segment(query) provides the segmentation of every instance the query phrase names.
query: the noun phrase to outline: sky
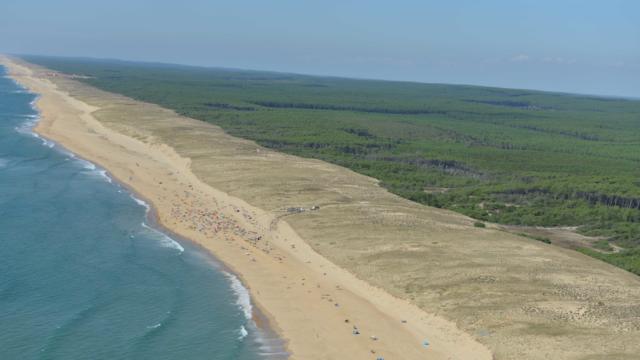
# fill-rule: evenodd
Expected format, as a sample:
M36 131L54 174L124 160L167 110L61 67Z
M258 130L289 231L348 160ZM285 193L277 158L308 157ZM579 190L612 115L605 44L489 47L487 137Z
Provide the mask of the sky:
M286 0L0 0L0 53L109 58L352 77L442 83L470 84L640 98L640 1L634 0L536 0L431 1L427 0L326 0L320 1Z

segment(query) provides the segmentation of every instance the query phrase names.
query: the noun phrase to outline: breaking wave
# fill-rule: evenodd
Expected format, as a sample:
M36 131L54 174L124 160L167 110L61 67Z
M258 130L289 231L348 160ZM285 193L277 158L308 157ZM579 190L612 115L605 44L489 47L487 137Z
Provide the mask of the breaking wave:
M144 221L141 225L157 239L158 239L162 247L171 248L177 250L181 253L184 252L184 248L176 241L162 232L153 228L148 226Z
M70 157L77 160L81 164L84 169L88 171L88 174L101 178L110 183L114 182L110 176L109 176L106 170L99 168L94 164L86 160L77 157L71 153Z
M241 326L239 330L239 338L237 339L241 340L248 336L248 332L245 328L244 326Z
M243 312L244 316L248 320L252 319L253 310L250 295L248 289L244 287L240 280L234 275L228 272L224 272L230 282L231 288L237 298L236 303Z

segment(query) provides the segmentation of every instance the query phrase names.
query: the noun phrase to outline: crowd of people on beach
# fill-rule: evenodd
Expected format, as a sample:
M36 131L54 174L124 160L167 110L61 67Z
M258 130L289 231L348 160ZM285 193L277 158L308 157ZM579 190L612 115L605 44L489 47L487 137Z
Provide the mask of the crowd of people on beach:
M256 219L255 214L234 205L220 205L215 198L191 189L186 190L172 202L170 216L176 222L180 222L189 229L198 233L209 239L223 239L230 243L238 239L243 240L246 245L254 247L266 254L271 255L278 261L282 262L286 256L277 252L265 235L267 231ZM254 256L253 261L257 261Z

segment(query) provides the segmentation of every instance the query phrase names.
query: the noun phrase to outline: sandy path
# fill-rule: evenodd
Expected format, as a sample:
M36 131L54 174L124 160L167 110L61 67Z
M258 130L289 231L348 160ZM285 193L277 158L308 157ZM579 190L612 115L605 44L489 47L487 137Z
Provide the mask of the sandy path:
M12 77L32 91L41 95L37 102L42 118L36 129L38 133L63 145L68 149L107 169L111 175L134 190L154 205L160 223L174 232L202 245L237 273L250 290L254 301L270 318L271 326L285 338L294 359L374 359L379 356L390 359L491 359L491 353L469 335L459 330L452 322L426 312L407 302L369 285L325 259L308 246L286 222L277 219L275 215L252 206L242 200L215 189L199 180L190 170L190 160L180 156L169 146L127 136L102 125L92 114L100 107L91 106L58 89L46 76L18 63L3 58L2 63L8 66ZM426 338L430 344L426 349L422 344ZM358 328L359 335L353 335L354 326Z

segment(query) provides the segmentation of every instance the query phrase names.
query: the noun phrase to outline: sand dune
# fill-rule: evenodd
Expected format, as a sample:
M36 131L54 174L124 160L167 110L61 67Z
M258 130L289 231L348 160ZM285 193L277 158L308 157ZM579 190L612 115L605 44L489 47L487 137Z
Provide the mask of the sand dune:
M111 174L154 204L160 224L204 246L237 272L248 286L256 303L269 315L271 324L287 341L294 358L311 359L443 359L637 359L640 350L640 279L636 276L572 251L491 229L474 228L472 219L450 212L418 205L385 192L374 180L333 165L274 152L248 141L231 137L215 126L178 116L175 112L102 91L25 63L4 59L14 78L41 96L37 104L44 116L36 131L109 170Z

